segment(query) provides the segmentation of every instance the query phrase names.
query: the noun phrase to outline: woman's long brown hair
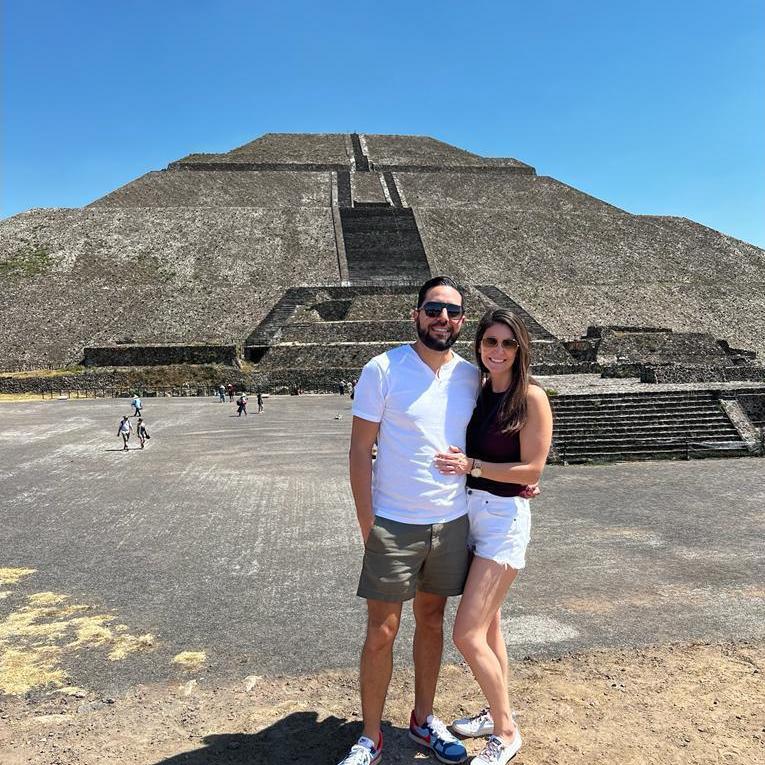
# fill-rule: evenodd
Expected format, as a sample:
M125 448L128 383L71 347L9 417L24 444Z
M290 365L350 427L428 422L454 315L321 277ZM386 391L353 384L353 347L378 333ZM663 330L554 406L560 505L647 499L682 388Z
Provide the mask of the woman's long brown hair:
M531 345L528 331L524 323L515 313L503 308L495 308L486 312L481 319L477 328L475 338L475 356L483 378L483 387L489 384L488 380L489 372L481 358L481 344L484 334L492 325L503 324L510 329L518 343L515 357L511 371L511 384L502 398L498 412L499 429L504 433L511 434L520 431L527 421L527 404L526 399L529 384L539 385L530 375L529 370L531 359Z

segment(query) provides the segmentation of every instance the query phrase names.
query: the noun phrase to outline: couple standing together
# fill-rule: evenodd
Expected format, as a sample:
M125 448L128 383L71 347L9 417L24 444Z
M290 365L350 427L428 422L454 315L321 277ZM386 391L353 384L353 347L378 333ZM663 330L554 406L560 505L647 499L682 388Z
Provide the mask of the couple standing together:
M404 601L413 599L415 696L408 734L446 764L466 761L466 748L434 713L433 706L442 653L444 610L448 596L462 595L454 626L453 641L466 659L488 703L488 708L451 726L462 736L489 736L484 750L472 761L476 765L505 765L521 747L521 735L513 720L508 697L508 660L500 624L500 607L518 571L524 567L531 526L528 499L543 470L551 443L552 415L545 392L529 377L530 343L526 326L512 313L503 309L490 310L481 320L476 333L476 355L480 371L451 350L465 321L464 294L449 277L434 277L421 287L413 316L418 340L377 356L366 365L356 387L350 453L350 480L365 551L357 595L367 600L368 624L360 665L363 734L340 765L374 765L382 759L381 718L393 667L392 651ZM379 447L373 467L373 444Z

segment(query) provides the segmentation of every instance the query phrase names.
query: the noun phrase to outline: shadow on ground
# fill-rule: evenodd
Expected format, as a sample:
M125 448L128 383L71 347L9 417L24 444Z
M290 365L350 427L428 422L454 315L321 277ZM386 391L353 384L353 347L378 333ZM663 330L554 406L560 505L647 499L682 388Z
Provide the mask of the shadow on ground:
M155 765L245 765L267 765L277 762L302 763L314 765L336 765L348 752L350 747L361 734L361 723L348 721L332 716L318 722L316 712L296 712L255 734L212 734L204 738L205 747L156 761ZM405 730L391 727L389 723L383 723L383 733L386 749L398 756L394 759L386 757L389 762L405 763L422 761L416 758L418 748L407 738Z

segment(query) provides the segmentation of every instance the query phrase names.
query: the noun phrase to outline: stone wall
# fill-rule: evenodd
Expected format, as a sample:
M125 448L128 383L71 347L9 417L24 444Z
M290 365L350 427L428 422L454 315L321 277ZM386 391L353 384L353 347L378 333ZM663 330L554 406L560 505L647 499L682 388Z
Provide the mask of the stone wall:
M397 179L409 205L416 208L481 209L496 209L503 210L516 209L547 210L551 212L568 212L583 207L598 212L624 213L617 208L548 177L518 174L509 176L486 173L468 173L462 171L458 172L427 173L397 172Z
M752 423L761 428L765 426L765 390L761 392L745 393L737 395L737 399L743 409Z
M233 345L204 345L144 346L124 344L104 347L88 347L84 348L83 365L87 367L142 366L150 366L180 364L222 364L232 366L237 365L237 347Z
M252 387L252 378L238 368L219 365L183 365L145 368L95 368L84 371L42 376L31 374L0 375L0 393L20 394L24 393L57 394L72 391L88 391L97 395L125 395L129 392L141 392L142 396L158 392L173 391L184 395L187 388L194 391L208 389L232 382L243 388Z
M107 207L294 207L329 207L331 202L331 172L237 172L215 171L199 172L180 170L151 172L119 188L94 202L90 206Z
M368 152L368 156L374 167L394 168L407 166L444 168L464 166L468 167L485 168L501 166L518 171L534 172L533 168L515 159L507 158L500 161L494 161L451 145L426 136L383 135L377 134L362 134Z
M729 357L711 334L703 333L676 333L664 330L650 331L622 331L603 327L599 334L599 340L597 348L597 361L604 365L620 362L625 363L660 363L669 361L680 364L697 363L701 362L709 366L730 364Z
M723 366L711 364L693 365L679 365L671 364L653 365L647 364L641 366L640 376L641 382L666 384L671 383L720 382L765 382L765 368L750 366Z
M215 154L191 154L174 164L182 164L190 162L204 162L206 158L211 158L216 162L247 162L261 164L311 164L315 163L334 164L349 167L352 151L348 134L337 133L327 134L307 134L267 133L259 138L225 153Z

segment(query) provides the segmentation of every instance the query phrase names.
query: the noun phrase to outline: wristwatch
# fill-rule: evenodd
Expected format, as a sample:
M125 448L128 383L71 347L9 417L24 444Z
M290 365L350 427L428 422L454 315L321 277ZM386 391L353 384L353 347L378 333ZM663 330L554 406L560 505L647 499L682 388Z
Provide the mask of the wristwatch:
M480 478L482 475L482 463L480 460L474 459L472 468L470 471L470 475L475 478Z

